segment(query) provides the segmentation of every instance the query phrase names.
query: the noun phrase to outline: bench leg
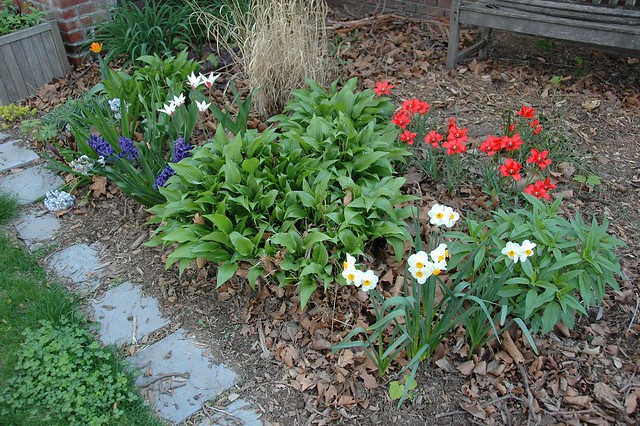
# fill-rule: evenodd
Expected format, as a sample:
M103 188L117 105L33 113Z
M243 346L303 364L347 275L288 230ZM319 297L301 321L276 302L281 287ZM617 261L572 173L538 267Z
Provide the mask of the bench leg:
M478 59L483 61L487 59L488 54L488 50L489 40L491 35L492 29L488 27L484 27L481 32L481 40L480 38L481 46L478 55Z
M448 48L447 59L447 68L451 69L455 67L458 59L458 54L460 33L459 14L459 8L462 0L453 0L451 7L450 16Z

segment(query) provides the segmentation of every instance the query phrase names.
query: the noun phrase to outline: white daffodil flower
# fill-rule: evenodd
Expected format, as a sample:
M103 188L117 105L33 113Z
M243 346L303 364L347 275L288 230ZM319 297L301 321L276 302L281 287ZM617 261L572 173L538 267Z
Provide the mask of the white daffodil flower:
M355 264L356 260L355 257L354 257L348 253L346 255L346 261L343 262L343 270L351 269L355 269Z
M413 268L411 267L408 269L411 274L416 280L419 284L424 284L428 278L431 274L428 272L432 269L428 266L432 262L428 262L428 264L424 264L423 268L417 269L418 268Z
M536 246L536 244L529 241L530 240L525 240L521 245L518 251L517 252L517 256L518 256L521 263L524 263L527 259L529 257L533 255L534 254L533 250Z
M441 226L446 223L446 206L440 205L441 204L436 204L429 210L428 215L430 218L430 222L432 225Z
M445 207L445 213L444 224L447 228L451 228L457 221L460 217L459 214L450 207Z
M445 243L441 243L437 248L430 252L431 259L435 262L446 262L448 255L447 245Z
M356 278L360 285L356 284L358 287L362 287L363 292L370 291L376 287L379 279L373 271L369 270L365 272L360 272Z
M192 89L197 89L198 86L203 83L202 79L202 75L196 76L193 71L188 77L188 81Z
M199 111L202 112L206 111L210 106L212 104L205 101L196 101L196 105Z
M435 262L429 265L433 268L432 274L437 276L438 275L447 270L447 266L445 261L440 261L442 262Z
M521 246L517 243L515 243L510 241L508 242L507 242L505 247L504 247L501 252L504 256L505 255L515 263L517 263L520 257L519 254L521 250Z
M358 286L357 278L359 274L358 275L358 270L354 268L348 268L343 270L342 275L345 279L348 285L354 285Z
M429 261L429 258L426 252L420 251L408 257L408 264L410 269L412 268L416 270L420 270L424 268Z

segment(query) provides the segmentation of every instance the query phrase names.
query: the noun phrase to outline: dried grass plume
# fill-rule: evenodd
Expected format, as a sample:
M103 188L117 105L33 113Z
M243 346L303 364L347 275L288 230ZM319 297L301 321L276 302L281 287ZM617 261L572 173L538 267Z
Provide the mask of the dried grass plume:
M242 70L251 89L254 90L253 103L256 112L265 118L281 112L293 90L303 86L305 79L311 79L321 85L325 85L330 77L330 62L328 58L328 46L325 27L326 5L324 0L249 0L247 9L247 1L233 0L223 7L218 16L200 8L195 1L191 0L191 4L194 9L199 21L205 25L211 38L216 41L218 49L223 49L230 53Z

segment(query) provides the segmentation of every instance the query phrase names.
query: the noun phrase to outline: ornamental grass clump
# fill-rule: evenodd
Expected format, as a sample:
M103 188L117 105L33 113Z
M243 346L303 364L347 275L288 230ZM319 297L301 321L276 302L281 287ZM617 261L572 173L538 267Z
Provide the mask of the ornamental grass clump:
M222 48L231 55L244 73L250 88L255 91L254 104L257 113L265 117L269 117L282 111L293 90L302 87L308 78L322 85L327 84L330 74L330 63L328 59L328 46L325 27L326 5L323 0L252 0L248 2L239 0L235 0L222 7L221 13L215 13L202 9L195 1L191 3L200 21L208 28L212 39Z

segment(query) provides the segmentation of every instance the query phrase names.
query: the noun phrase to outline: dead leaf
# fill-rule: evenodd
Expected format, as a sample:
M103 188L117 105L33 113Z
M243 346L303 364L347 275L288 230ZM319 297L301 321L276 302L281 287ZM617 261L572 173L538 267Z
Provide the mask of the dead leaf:
M602 403L605 403L611 406L621 410L624 408L616 401L621 395L605 383L603 382L597 382L594 387L594 394L597 400Z
M201 212L197 212L194 216L193 220L194 224L204 225L205 223L204 219L200 213Z
M485 419L486 415L485 410L481 408L482 407L478 404L472 404L460 403L460 405L461 409L467 412L473 416L474 417L481 419Z
M470 375L475 367L475 362L472 360L470 360L458 365L457 369L465 376L466 376Z
M594 110L600 106L601 102L600 100L593 98L587 98L582 104L582 108L588 111Z
M107 180L106 176L102 176L92 175L92 183L90 187L92 191L95 198L99 197L101 195L106 195L106 188Z
M630 415L630 414L634 413L637 408L637 397L635 393L631 393L626 397L625 402L625 409L626 413Z
M591 400L591 397L587 395L578 395L576 396L568 396L564 397L564 402L568 403L569 404L586 408L589 408Z
M364 385L367 389L376 389L378 386L377 382L374 376L364 371L360 373L360 377L363 379Z
M504 333L503 338L504 341L503 346L504 348L509 354L513 359L516 364L523 363L525 360L522 354L513 341L509 333Z

